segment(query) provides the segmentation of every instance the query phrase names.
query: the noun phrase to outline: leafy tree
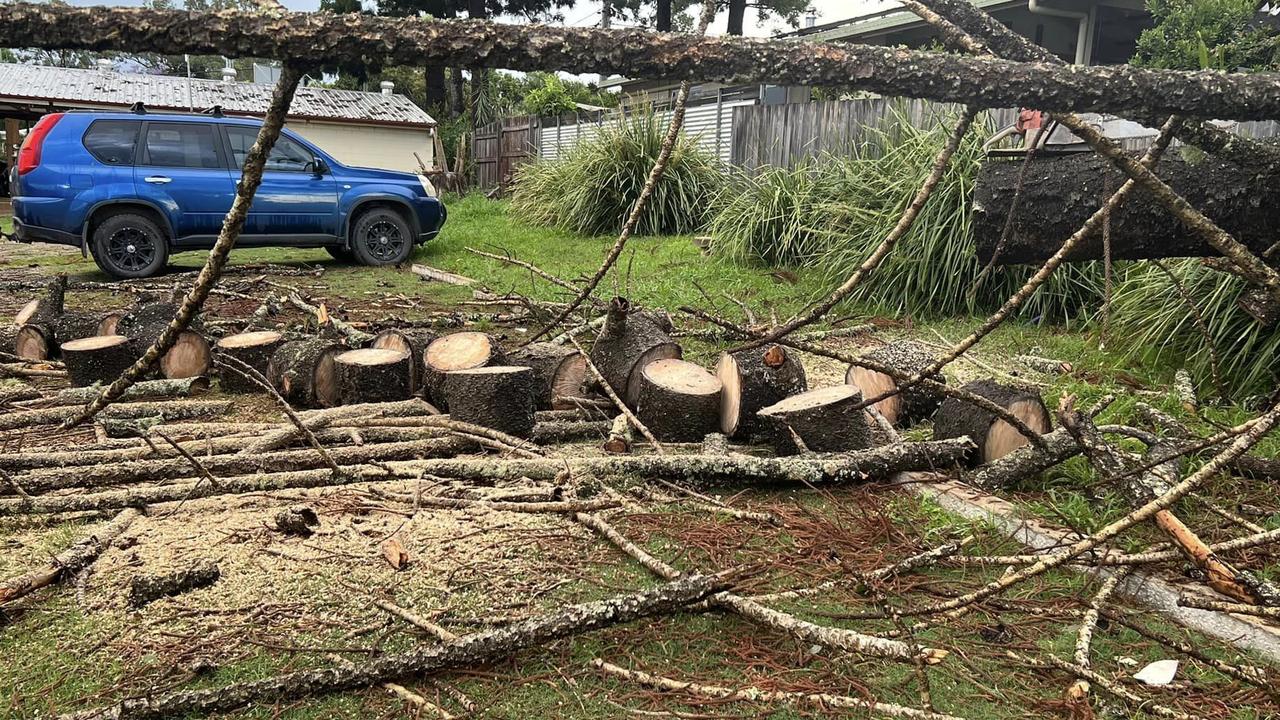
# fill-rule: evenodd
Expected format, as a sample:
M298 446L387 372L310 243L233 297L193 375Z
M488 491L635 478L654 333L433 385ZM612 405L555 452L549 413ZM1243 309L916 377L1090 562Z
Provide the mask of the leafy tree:
M1155 26L1143 32L1138 41L1133 63L1153 68L1193 70L1204 69L1266 71L1280 71L1280 38L1274 29L1253 21L1259 0L1148 0L1147 6L1155 20Z
M558 76L548 74L544 79L542 87L532 89L523 99L523 108L525 113L533 115L546 116L551 116L574 112L578 107Z

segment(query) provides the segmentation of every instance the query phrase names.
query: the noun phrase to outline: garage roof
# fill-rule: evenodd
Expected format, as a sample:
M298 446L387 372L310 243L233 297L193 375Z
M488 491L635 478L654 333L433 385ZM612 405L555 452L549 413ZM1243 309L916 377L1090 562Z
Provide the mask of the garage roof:
M227 114L262 116L271 98L273 85L238 82L226 83L214 80L120 72L113 70L67 68L0 63L0 100L17 99L52 104L128 106L141 101L147 108L198 111L220 105ZM299 86L289 112L289 118L356 123L429 127L437 125L433 118L403 95Z

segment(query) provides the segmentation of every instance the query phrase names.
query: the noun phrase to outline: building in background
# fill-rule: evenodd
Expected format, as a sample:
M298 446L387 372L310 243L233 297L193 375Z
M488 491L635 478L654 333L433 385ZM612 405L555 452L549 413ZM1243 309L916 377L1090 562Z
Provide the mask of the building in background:
M273 84L236 82L234 70L224 71L223 81L119 72L106 60L96 69L61 68L18 64L0 64L0 116L4 142L0 162L11 164L26 128L48 112L72 109L120 110L141 101L151 111L202 112L219 105L227 116L262 117L269 105ZM390 83L384 82L380 93L301 87L296 92L286 125L345 164L415 172L420 168L419 161L427 167L433 166L436 121L405 96L394 93ZM261 71L255 66L255 77L270 78L275 69L263 65Z

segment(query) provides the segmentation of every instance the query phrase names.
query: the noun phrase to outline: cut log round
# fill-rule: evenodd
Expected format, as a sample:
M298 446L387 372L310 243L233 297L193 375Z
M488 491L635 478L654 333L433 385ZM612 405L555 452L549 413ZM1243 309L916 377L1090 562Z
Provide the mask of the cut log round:
M629 405L637 404L641 378L641 370L654 361L682 358L682 348L669 337L672 327L670 319L662 314L643 312L632 312L629 302L624 298L613 298L600 337L589 352L591 360L614 391Z
M815 452L843 452L869 448L875 445L870 418L864 410L856 408L863 399L857 387L846 385L818 388L792 396L759 411L758 415L771 424L776 448L780 454L794 454L805 449ZM798 436L803 448L795 441Z
M425 353L428 347L439 336L429 329L412 328L408 329L388 329L375 336L370 346L371 348L401 351L410 354L410 384L411 392L416 394L422 391L422 378Z
M937 408L944 396L938 391L923 384L917 384L898 394L872 405L895 427L905 427L930 417ZM914 375L927 369L936 360L924 346L912 341L900 341L887 344L862 355L866 360L895 369L907 375ZM897 381L890 375L851 364L846 373L845 383L858 387L864 398L872 398L897 388ZM939 373L935 373L928 378L938 382L945 382L945 378Z
M162 375L169 379L177 379L207 376L212 368L212 353L208 342L201 334L187 329L181 333L171 349L161 358L159 365Z
M514 352L509 360L514 365L529 367L533 370L536 386L536 398L539 409L573 409L575 405L565 398L582 397L587 375L586 360L575 348L546 342L531 344Z
M678 359L663 359L648 363L639 372L640 377L636 413L641 420L659 440L671 442L699 442L707 433L716 431L719 423L722 388L721 382L713 375L698 365Z
M120 321L126 314L123 310L119 311L112 311L107 313L100 318L96 333L98 335L113 335L118 334L118 328Z
M56 319L53 324L55 340L60 344L70 341L99 335L99 327L103 317L101 313L83 312L65 312Z
M495 429L517 437L531 437L535 423L535 402L536 382L532 368L513 366L490 366L448 372L443 378L442 389L450 408L450 417L456 420Z
M766 429L757 415L760 410L807 389L807 382L803 365L780 344L762 347L721 355L715 373L723 386L720 422L720 430L728 437L747 436Z
M339 405L347 405L370 402L390 402L412 398L411 387L411 354L404 351L388 349L367 348L344 352L334 357L334 367L338 390Z
M290 404L301 407L333 407L339 403L333 358L345 351L345 346L331 340L318 338L284 343L274 352L268 367L268 378L279 392Z
M14 342L14 354L25 360L46 360L54 357L57 351L57 347L52 326L42 322L30 322L20 326L16 332Z
M283 335L275 331L256 331L226 336L215 343L215 351L220 355L232 358L254 369L266 377L272 356L283 343ZM230 392L261 392L262 388L236 371L223 371L221 375L221 389Z
M19 326L30 323L41 323L52 324L64 311L64 305L67 277L64 273L59 275L48 282L42 295L23 306L14 318L14 324Z
M72 385L78 387L88 386L97 383L110 384L137 360L134 347L126 337L117 335L106 336L96 336L69 341L62 346L63 360Z
M940 406L934 418L934 438L939 439L970 437L978 448L976 460L982 463L994 461L1029 443L1027 439L1004 420L999 420L991 412L959 399L949 397ZM1033 388L987 380L979 380L965 384L961 389L985 398L1005 408L1036 432L1043 434L1052 430L1051 417L1038 391Z
M504 355L494 339L485 333L475 332L459 332L438 338L430 343L424 355L423 368L423 383L428 400L442 409L448 409L448 400L443 389L444 374L454 371L473 369L505 363Z
M191 328L182 332L172 347L159 362L160 373L166 378L175 379L208 375L212 365L212 352L208 342L199 331L199 323L193 322ZM177 312L177 305L165 302L154 302L143 306L120 318L116 327L119 334L129 337L138 356L142 355L160 336Z

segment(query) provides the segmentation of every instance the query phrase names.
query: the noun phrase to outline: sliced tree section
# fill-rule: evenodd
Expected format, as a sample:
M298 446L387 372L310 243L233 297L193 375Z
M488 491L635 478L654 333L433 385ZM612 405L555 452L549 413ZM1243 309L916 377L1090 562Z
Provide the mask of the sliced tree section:
M557 401L557 398L573 398L582 396L587 376L586 360L574 347L545 342L531 344L513 352L510 359L512 364L532 368L534 376L538 409L572 409L576 407L575 403L565 400Z
M57 343L62 344L70 341L99 335L99 328L104 318L103 313L89 312L65 312L54 320L53 324L54 336Z
M768 428L756 415L760 410L807 389L807 381L803 365L782 345L770 345L722 355L714 371L723 386L720 422L721 432L730 437L746 436Z
M439 335L428 329L410 329L391 329L383 331L374 337L370 347L377 349L394 350L410 354L410 389L413 394L421 393L424 359L427 348Z
M905 427L930 417L937 408L944 396L935 389L921 384L916 384L897 394L878 402L873 405L894 427ZM867 360L899 371L906 375L913 376L927 369L936 359L924 346L912 341L900 341L887 344L862 355ZM892 376L852 364L846 372L845 382L858 388L864 398L872 398L897 389L898 383ZM939 373L935 373L928 378L941 383L946 379Z
M118 335L90 337L67 342L62 346L63 359L71 384L76 387L90 386L96 383L110 384L137 360L134 346L126 337Z
M978 447L977 460L983 463L994 461L1029 443L1027 439L1008 423L986 410L956 398L947 398L939 407L934 419L934 438L939 439L969 437ZM1052 429L1051 417L1038 391L1034 388L1011 384L998 383L992 380L979 380L965 384L961 389L985 398L1003 407L1038 433L1044 434Z
M505 366L492 366L449 372L443 379L443 392L448 403L452 419L494 429L516 437L528 438L532 435L535 422L535 404L536 382L533 370L527 367Z
M846 385L819 388L789 397L758 412L759 417L771 424L775 445L780 454L794 454L806 450L816 452L842 452L865 449L873 446L872 421L866 411L857 407L863 399L857 387Z
M14 319L14 324L19 326L29 323L53 323L64 311L65 292L67 283L66 274L60 274L48 282L42 295L31 300L19 310Z
M336 356L334 361L339 403L345 405L369 402L386 402L409 399L411 395L411 355L402 350L367 348L347 351Z
M590 350L590 359L613 390L629 405L637 404L642 369L652 361L667 359L678 359L682 357L681 347L669 337L674 328L669 317L663 314L643 312L633 312L629 302L625 298L617 297L611 301L601 335Z
M1063 242L1100 208L1102 202L1127 179L1110 162L1091 152L1036 157L1027 169L1010 234L995 260L996 264L1040 264L1060 248ZM1224 230L1261 256L1280 236L1280 213L1276 213L1271 196L1280 176L1259 177L1213 155L1199 155L1191 163L1172 152L1160 162L1159 175L1172 188ZM1218 256L1216 252L1139 186L1110 216L1112 257L1118 259ZM989 263L997 249L1018 185L1018 176L1024 161L989 161L984 163L975 191L975 231L979 260ZM1072 261L1103 259L1103 238L1099 232L1087 238L1067 258Z
M100 318L96 334L99 335L111 335L118 334L118 328L120 321L127 313L122 310L118 310L105 313Z
M212 366L212 351L207 341L196 328L182 331L172 348L159 360L160 373L166 378L175 379L208 375ZM120 318L116 327L118 333L130 338L139 357L152 346L176 314L177 306L171 303L149 303Z
M445 374L453 371L474 369L494 365L502 365L505 361L505 356L495 340L489 335L478 332L460 332L438 338L430 343L425 353L423 365L423 381L427 399L442 409L448 409L448 401L443 388Z
M14 340L14 354L25 360L46 360L55 356L57 349L54 330L52 324L43 322L28 322L18 327Z
M338 404L338 393L333 359L347 348L338 343L324 338L283 343L274 353L268 366L268 377L272 384L291 405L303 407L332 407Z
M219 355L231 358L250 367L266 377L271 359L276 351L284 342L282 333L274 331L255 331L227 336L215 342L215 351ZM235 392L261 392L262 388L239 372L232 370L226 370L221 373L221 387L224 391Z
M678 359L664 359L651 362L639 370L640 377L636 410L638 416L659 440L674 442L693 442L718 429L721 403L722 385L716 377L698 365Z

